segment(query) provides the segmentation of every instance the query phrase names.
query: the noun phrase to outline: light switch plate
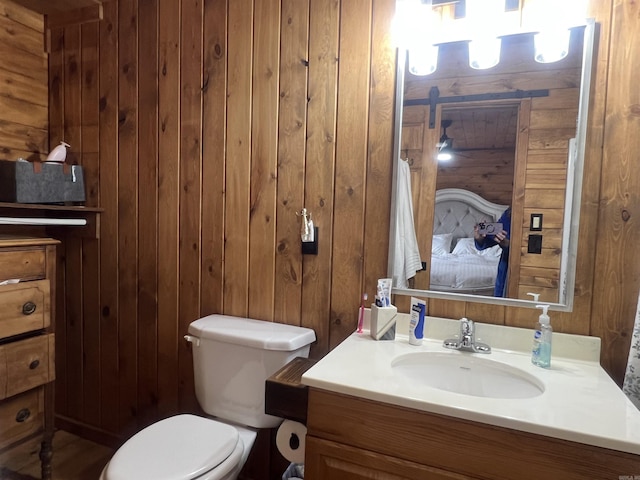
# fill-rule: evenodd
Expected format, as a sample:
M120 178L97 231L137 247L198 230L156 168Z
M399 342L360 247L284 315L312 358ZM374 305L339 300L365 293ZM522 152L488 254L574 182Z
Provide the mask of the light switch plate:
M531 214L530 221L530 231L540 231L542 230L542 226L543 214L539 214L535 213Z

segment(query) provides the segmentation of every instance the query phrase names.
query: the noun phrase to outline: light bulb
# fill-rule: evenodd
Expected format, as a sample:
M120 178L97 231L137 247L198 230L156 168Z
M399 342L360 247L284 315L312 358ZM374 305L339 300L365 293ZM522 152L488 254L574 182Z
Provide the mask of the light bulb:
M566 57L569 51L570 35L570 30L566 29L560 30L550 30L540 32L534 35L535 60L540 63L550 63L559 61Z
M494 38L486 37L484 38L478 38L469 42L469 64L471 68L478 69L486 69L491 68L498 64L500 59L501 45L501 38Z
M423 45L421 46L415 46L409 50L409 71L414 75L428 75L434 72L437 68L438 52L439 48L435 45Z

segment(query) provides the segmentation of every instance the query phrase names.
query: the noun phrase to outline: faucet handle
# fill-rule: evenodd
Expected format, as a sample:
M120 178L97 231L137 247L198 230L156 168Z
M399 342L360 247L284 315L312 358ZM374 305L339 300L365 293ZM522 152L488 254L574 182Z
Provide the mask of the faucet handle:
M474 322L466 317L462 317L460 321L460 326L461 334L464 335L469 335L473 334L474 326Z

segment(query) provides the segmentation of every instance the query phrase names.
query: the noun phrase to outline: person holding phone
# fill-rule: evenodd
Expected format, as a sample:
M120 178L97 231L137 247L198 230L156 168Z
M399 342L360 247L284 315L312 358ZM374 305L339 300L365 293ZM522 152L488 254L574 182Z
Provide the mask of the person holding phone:
M494 289L494 297L506 297L506 289L509 254L510 238L511 216L511 207L508 207L503 213L497 223L501 223L503 227L502 231L492 235L486 235L479 233L478 224L474 228L474 242L477 249L482 250L495 246L497 244L501 247L502 251L497 269L496 283Z

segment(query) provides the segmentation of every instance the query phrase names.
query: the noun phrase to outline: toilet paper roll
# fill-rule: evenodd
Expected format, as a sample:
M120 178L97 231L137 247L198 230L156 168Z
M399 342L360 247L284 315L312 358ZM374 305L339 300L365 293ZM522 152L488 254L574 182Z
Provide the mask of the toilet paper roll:
M285 420L277 430L276 439L276 445L279 451L285 459L292 463L304 463L305 449L306 427L301 423L289 420Z

